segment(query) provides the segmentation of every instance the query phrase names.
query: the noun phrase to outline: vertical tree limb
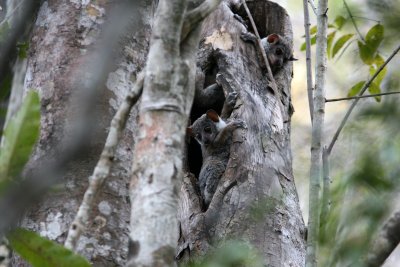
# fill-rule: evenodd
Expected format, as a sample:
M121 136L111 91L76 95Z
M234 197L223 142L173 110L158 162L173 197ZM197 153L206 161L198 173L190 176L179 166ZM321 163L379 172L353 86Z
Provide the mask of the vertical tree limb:
M320 0L318 7L317 33L316 52L316 69L314 105L314 110L312 130L311 159L310 175L309 198L309 213L307 246L306 267L317 267L318 238L319 238L320 205L321 171L322 146L324 125L325 107L325 91L327 51L327 33L328 19L327 14L328 4L328 0Z
M311 124L313 121L313 115L314 111L313 102L313 87L312 72L311 51L310 29L310 21L307 0L303 0L304 18L305 37L306 49L306 57L307 79L307 88L309 107L310 114L311 120Z
M145 84L142 101L139 112L139 134L134 152L134 162L131 186L132 211L131 215L130 256L129 266L175 266L174 257L179 233L177 217L178 182L182 179L182 168L183 148L188 116L194 95L194 83L196 52L199 40L199 24L216 6L221 1L217 0L207 0L184 16L187 4L185 0L160 1L156 14L150 50L147 62Z
M133 105L136 103L142 93L144 76L143 73L139 73L135 86L132 89L127 95L124 101L119 108L112 120L110 128L105 145L98 162L91 177L89 177L89 186L86 191L82 202L74 220L71 224L64 246L75 251L79 238L84 230L90 219L90 215L94 208L94 201L105 180L109 175L110 171L115 155L115 151Z
M322 157L323 179L323 185L322 198L322 202L320 220L321 220L320 224L323 225L327 222L327 218L329 214L330 206L330 172L329 159L329 155L327 149L327 147L324 147L322 153Z

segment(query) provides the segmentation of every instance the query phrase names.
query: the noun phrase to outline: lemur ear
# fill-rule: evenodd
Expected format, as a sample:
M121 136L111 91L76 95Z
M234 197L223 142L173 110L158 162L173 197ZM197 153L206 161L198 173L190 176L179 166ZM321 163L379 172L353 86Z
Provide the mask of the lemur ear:
M280 38L278 34L271 34L266 37L267 38L267 42L272 44L277 42Z
M216 111L212 110L208 110L206 113L207 117L213 121L214 122L219 122L220 119L219 116Z
M186 133L190 136L193 136L193 131L192 127L187 127Z

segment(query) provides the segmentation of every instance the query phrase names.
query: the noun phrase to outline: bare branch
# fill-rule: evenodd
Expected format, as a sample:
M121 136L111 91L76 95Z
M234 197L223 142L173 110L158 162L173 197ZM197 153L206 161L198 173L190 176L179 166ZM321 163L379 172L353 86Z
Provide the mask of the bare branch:
M202 21L210 14L214 11L217 6L221 3L221 0L206 0L200 5L194 9L188 12L185 16L182 28L181 39L182 40L184 40L191 31Z
M319 224L323 225L327 222L327 218L329 214L330 206L330 184L331 182L330 175L329 156L327 152L327 147L323 148L322 156L323 178L323 183L322 202L320 219L321 223Z
M373 97L388 95L396 94L400 94L400 92L388 92L384 93L374 94L369 95L361 96L348 97L342 98L326 99L325 102L330 102L343 101L357 99Z
M311 6L313 11L316 16L318 16L317 9L313 0L307 0L310 5Z
M261 42L261 39L256 26L254 20L248 7L246 3L246 0L242 0L243 5L249 18L252 25L252 27L257 38L257 42L261 53L265 63L267 69L267 73L268 79L270 82L270 86L276 95L278 91L275 80L272 73L267 57L266 53L263 46Z
M311 57L311 51L310 30L310 21L307 0L303 0L304 18L305 35L306 51L306 57L307 79L307 88L309 107L311 122L313 121L313 86L312 73L312 69L311 64L312 66Z
M178 183L182 178L182 171L183 145L188 116L184 107L188 101L187 97L189 88L185 87L190 79L194 81L194 71L191 78L188 74L193 62L182 61L181 40L182 27L187 6L187 0L171 0L167 1L160 1L155 15L146 67L145 80L142 98L139 108L139 129L133 153L133 162L131 184L129 193L131 201L130 241L129 260L126 266L177 266L173 260L175 253L179 232L177 214L178 197L177 190ZM192 89L194 96L194 85ZM153 230L157 228L157 233Z
M123 130L125 127L130 111L141 95L143 87L144 76L144 72L141 72L137 77L137 81L131 90L127 95L112 120L110 128L103 151L91 177L89 177L89 186L86 191L82 202L74 220L70 227L65 243L65 247L74 250L81 234L89 220L90 214L93 210L94 201L105 180L109 175L115 154L117 146Z
M388 257L397 246L400 241L400 211L397 211L391 216L383 226L371 248L368 254L366 262L366 266L371 267L381 266Z
M327 49L327 37L328 19L327 14L328 4L328 0L320 0L318 7L317 31L316 54L316 66L314 108L312 131L311 156L310 176L309 197L309 209L308 232L307 244L306 267L317 267L317 257L320 221L320 198L319 196L321 187L320 183L321 177L321 167L322 149L321 144L323 140L325 108L325 92Z
M359 36L361 40L365 43L365 39L364 38L360 32L357 25L356 24L356 23L349 7L347 4L346 0L343 0L344 5L349 15L353 25Z
M356 98L348 110L346 114L332 139L328 148L328 154L330 154L336 141L337 140L339 135L346 123L352 111L357 104L360 98ZM392 59L400 50L400 44L392 53L388 58L380 67L370 79L366 82L358 95L358 96L362 96L364 93L369 87L374 80Z

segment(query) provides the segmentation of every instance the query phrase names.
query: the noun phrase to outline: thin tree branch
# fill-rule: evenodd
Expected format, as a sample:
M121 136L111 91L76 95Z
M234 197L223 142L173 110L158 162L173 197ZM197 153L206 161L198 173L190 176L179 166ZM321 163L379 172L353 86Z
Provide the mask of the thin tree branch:
M331 152L335 143L338 138L339 135L346 123L352 111L357 104L359 100L359 98L354 100L354 101L348 110L339 127L335 133L332 139L328 148L328 154L331 154ZM364 93L369 87L374 80L385 67L399 51L400 49L400 44L392 53L387 59L380 67L370 79L366 82L358 95L358 96L362 96Z
M318 16L317 9L313 0L307 0L307 1L310 5L315 15Z
M274 92L275 95L277 95L278 89L269 64L266 53L263 46L261 42L261 39L256 26L254 20L248 7L246 3L246 0L242 0L243 5L250 20L252 27L257 38L257 42L261 53L265 63L267 69L267 73L268 79L270 82L270 86Z
M309 107L311 122L312 124L313 120L313 112L314 114L313 107L313 87L312 72L311 51L310 30L310 21L307 0L303 0L304 18L305 37L306 47L306 57L307 79L307 88Z
M76 245L79 238L89 220L90 214L93 210L94 201L105 180L109 175L113 160L115 156L116 148L120 139L122 132L125 127L130 112L133 106L142 94L144 78L144 72L141 72L137 77L137 81L131 90L127 95L112 120L110 128L103 151L91 177L89 177L89 186L86 191L82 202L74 220L70 227L65 243L65 247L74 250L76 249Z
M381 23L381 21L379 20L377 20L361 16L353 16L355 15L351 16L354 18L362 19L370 21L375 21L373 22Z
M323 149L322 156L323 178L323 186L322 199L322 203L320 221L320 225L324 225L327 221L330 209L330 182L331 184L330 175L329 157L326 145Z
M206 0L200 5L194 9L188 12L185 16L182 28L181 39L182 40L184 40L192 30L210 14L214 11L217 6L221 3L221 0Z
M397 92L388 92L384 93L374 94L369 95L361 96L348 97L342 98L326 99L325 102L332 102L348 100L358 99L365 98L381 96L385 95L400 94L400 91L395 91Z
M361 40L365 43L365 39L364 38L360 32L357 25L356 24L356 23L349 7L346 2L346 0L343 0L344 5L349 15L353 25L359 36Z
M308 230L306 260L306 267L316 267L317 265L318 242L319 238L320 218L320 209L321 169L322 148L321 146L323 139L325 108L325 89L327 53L327 37L328 19L327 15L328 5L328 0L319 0L318 10L317 27L316 56L315 92L314 93L314 109L312 129L311 156L310 176L309 197L309 209Z
M397 211L391 216L383 226L371 248L369 251L366 262L366 266L371 267L381 266L384 262L395 249L398 245L400 241L400 211Z

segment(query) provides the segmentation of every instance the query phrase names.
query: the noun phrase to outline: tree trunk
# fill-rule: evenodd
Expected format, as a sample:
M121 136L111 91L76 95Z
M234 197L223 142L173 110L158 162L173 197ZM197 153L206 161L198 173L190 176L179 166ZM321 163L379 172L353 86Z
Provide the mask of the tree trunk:
M203 25L202 38L198 55L198 64L210 79L215 79L215 73L220 73L226 82L222 85L225 91L233 90L239 93L239 100L231 117L242 119L247 123L248 129L237 136L231 148L229 163L208 209L204 212L201 207L201 202L195 188L195 179L189 173L183 181L179 215L181 232L177 257L186 260L193 255L204 255L216 243L230 239L247 241L260 251L267 266L303 266L305 259L305 229L299 206L292 170L292 160L290 146L290 118L292 111L290 92L290 86L292 75L292 64L288 63L282 70L275 74L278 90L277 95L267 86L268 82L260 67L262 62L257 57L255 47L251 44L243 42L240 37L241 32L246 30L242 23L235 19L233 15L237 12L243 19L247 17L242 9L236 10L233 1L224 1L215 12L208 17ZM292 40L292 33L289 17L284 9L272 2L260 0L247 3L262 38L271 33L277 33ZM196 151L189 149L188 158L199 161L201 157L192 154ZM197 170L189 169L197 175Z
M267 80L260 67L261 63L256 56L255 47L240 40L240 34L246 28L233 18L233 12L239 1L230 0L220 5L216 12L209 16L203 26L201 48L198 54L198 64L206 73L206 84L215 81L215 73L219 72L226 81L223 89L236 91L240 94L237 106L232 116L246 121L248 129L235 139L228 167L207 212L202 212L197 193L187 195L195 189L187 176L183 182L180 214L181 230L179 255L185 259L189 250L204 253L210 244L227 239L242 239L248 241L261 251L268 266L302 266L304 262L304 228L291 168L290 135L290 85L292 68L289 64L275 76L279 91L275 96L267 86ZM73 100L75 95L86 87L77 86L85 83L93 70L81 67L100 32L100 25L107 17L111 4L103 0L96 4L75 4L80 1L44 1L39 11L31 36L24 90L39 90L42 107L41 136L27 170L46 168L43 164L64 152L56 149L72 132L72 123L77 116ZM124 40L116 70L108 74L107 87L100 86L95 119L97 124L87 151L84 155L68 165L68 171L58 187L48 193L42 201L29 208L21 222L22 227L33 230L48 238L63 243L69 226L75 215L87 185L87 179L92 172L104 143L105 133L112 116L138 72L143 68L146 58L151 27L151 5L147 3L146 7L128 36ZM127 130L120 143L111 176L106 182L99 196L92 223L78 242L78 252L85 256L96 266L121 266L125 264L128 251L129 195L128 188L134 139L137 124L134 113L127 125ZM278 5L259 0L248 3L262 37L273 31L291 38L292 34L288 16ZM191 60L193 52L189 49L183 51L183 58ZM14 257L13 266L26 266L20 258ZM189 159L196 159L197 155L189 155ZM242 10L236 10L240 15L245 16ZM204 228L206 235L201 234Z
M99 66L88 65L87 60L99 44L105 40L98 39L103 28L102 24L109 18L110 10L117 5L104 0L97 3L82 4L78 1L44 1L40 8L30 37L27 73L25 77L24 90L38 90L41 100L41 135L34 153L31 158L27 173L33 172L38 169L47 169L45 163L57 158L65 152L59 149L60 142L66 149L75 129L75 122L86 115L79 112L84 106L94 104L77 102L87 88L86 84L90 83ZM151 5L147 5L142 14L134 18L128 34L123 38L114 62L108 62L109 68L115 69L109 75L105 74L97 90L96 100L92 99L96 103L95 116L88 118L91 138L85 154L68 164L68 172L62 177L53 177L60 180L59 185L54 188L39 202L30 207L19 226L35 231L52 240L63 243L70 225L77 211L88 183L88 179L91 174L103 147L107 129L112 117L135 78L135 74L144 67L151 27L150 22ZM121 266L125 264L128 250L128 233L130 208L128 191L136 121L134 111L117 151L111 175L106 181L100 194L89 226L79 240L77 252L85 256L96 266ZM27 266L19 257L14 256L13 266ZM104 54L96 54L100 59Z

